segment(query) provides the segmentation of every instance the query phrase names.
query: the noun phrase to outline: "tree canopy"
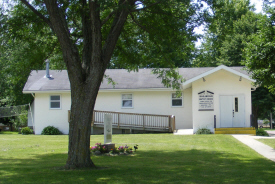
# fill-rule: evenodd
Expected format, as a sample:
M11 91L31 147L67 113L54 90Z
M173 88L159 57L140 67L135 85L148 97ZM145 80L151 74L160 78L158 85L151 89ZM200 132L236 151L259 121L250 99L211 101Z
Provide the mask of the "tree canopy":
M275 93L275 84L274 86L275 78L275 30L274 26L275 22L275 9L271 6L267 6L266 9L267 16L263 17L258 25L258 29L257 33L251 36L251 41L246 44L246 50L245 48L246 58L244 64L248 67L249 71L253 71L252 73L252 77L257 80L258 84L268 88L271 92Z
M262 15L253 12L254 8L248 4L251 2L248 0L221 0L215 1L211 7L212 12L206 20L206 27L207 31L203 38L204 40L201 47L197 52L197 55L194 61L194 66L216 66L222 64L229 66L238 66L243 65L242 61L244 60L243 51L245 47L245 43L249 41L249 35L257 32L257 23Z

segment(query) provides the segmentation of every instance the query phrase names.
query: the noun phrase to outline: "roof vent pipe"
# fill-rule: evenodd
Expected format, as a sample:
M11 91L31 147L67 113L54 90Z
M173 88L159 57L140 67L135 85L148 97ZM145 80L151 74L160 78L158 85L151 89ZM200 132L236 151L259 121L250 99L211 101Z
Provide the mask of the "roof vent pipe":
M46 78L50 78L49 69L49 65L50 61L48 59L44 62L46 62Z

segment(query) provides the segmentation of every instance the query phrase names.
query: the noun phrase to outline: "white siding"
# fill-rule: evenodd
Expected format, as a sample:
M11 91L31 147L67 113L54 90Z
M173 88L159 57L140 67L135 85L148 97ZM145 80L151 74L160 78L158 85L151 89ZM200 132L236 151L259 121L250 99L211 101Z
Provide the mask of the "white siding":
M192 128L192 97L191 99L192 92L191 88L190 88L183 91L183 107L172 107L172 91L127 91L127 95L128 94L133 94L133 108L122 108L121 104L123 103L121 98L122 94L126 94L125 92L103 92L99 91L95 107L96 110L115 111L120 112L139 113L148 114L171 115L175 115L176 123L176 129L188 128Z
M245 101L245 126L248 127L250 126L251 102L251 82L243 78L239 82L240 77L234 74L228 72L224 70L221 70L214 73L204 77L206 81L204 83L202 78L192 83L192 87L193 89L192 93L193 103L192 101L193 109L193 127L195 132L200 128L210 128L213 132L214 122L214 115L216 115L217 125L218 129L220 126L220 113L219 100L220 95L244 95ZM198 111L199 107L199 102L198 93L204 90L208 90L214 93L214 111Z
M35 113L34 111L35 117L35 134L41 134L42 130L47 126L53 126L57 128L64 134L68 134L69 130L68 117L68 110L70 110L71 103L70 94L71 93L47 93L43 94L39 93L36 93L35 96ZM61 109L50 109L50 95L61 95Z

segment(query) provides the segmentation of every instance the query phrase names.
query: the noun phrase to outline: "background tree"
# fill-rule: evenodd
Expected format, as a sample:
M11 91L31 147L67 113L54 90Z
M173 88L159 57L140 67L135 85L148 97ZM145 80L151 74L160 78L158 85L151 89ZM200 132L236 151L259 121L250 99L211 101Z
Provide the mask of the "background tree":
M62 52L62 58L66 66L71 86L71 97L72 101L71 110L71 120L69 123L69 144L68 159L66 165L67 168L85 167L93 167L94 165L90 158L90 153L89 149L92 113L99 88L106 68L120 64L123 68L136 69L140 66L165 66L171 68L178 66L177 61L187 61L188 54L181 54L185 52L187 53L192 49L195 38L193 35L194 21L199 23L200 13L197 17L196 10L201 7L199 3L193 3L188 0L148 0L144 1L130 0L104 1L79 0L67 1L59 0L31 1L21 0L14 8L14 16L18 17L23 29L18 29L17 24L7 24L26 35L32 36L31 28L40 25L41 34L35 35L35 45L37 49L35 52L39 53L40 49L45 49L36 57L34 64L42 64L44 60L51 57L57 59ZM25 50L23 57L29 54L29 50ZM25 49L31 48L31 45L26 45ZM25 25L31 26L24 31ZM55 55L50 54L56 51ZM58 47L54 46L58 42ZM40 44L41 48L36 44Z
M269 4L271 6L266 7L267 16L263 17L258 25L259 31L251 36L251 41L246 44L245 54L246 52L246 59L244 63L252 73L252 77L257 80L258 84L267 88L274 93L275 91L275 30L274 26L275 22L275 9Z
M209 17L206 20L206 28L207 32L203 37L203 42L201 46L197 52L197 56L193 62L194 66L216 66L222 64L229 66L238 66L242 65L243 56L243 52L245 45L245 43L249 41L249 35L257 31L257 22L261 14L257 14L253 12L254 8L248 4L251 2L248 0L219 0L214 2L209 11L210 13Z
M252 93L252 114L254 115L253 120L253 126L257 128L258 128L258 121L259 117L261 119L270 118L270 113L274 113L275 101L275 96L271 93L270 93L268 89L263 87L259 87L254 91Z
M43 62L46 58L50 58L53 62L51 63L52 67L61 69L65 67L59 66L57 61L62 61L62 57L60 54L60 46L58 49L58 42L49 28L45 27L45 23L41 22L41 19L20 4L11 11L6 7L8 9L3 9L4 5L0 10L0 46L0 66L1 70L0 75L1 79L0 82L0 106L14 106L32 103L33 98L31 95L23 94L22 90L26 82L31 70L36 70L45 68ZM22 125L21 117L7 117L5 118L1 118L0 122L8 125L16 127L18 125Z

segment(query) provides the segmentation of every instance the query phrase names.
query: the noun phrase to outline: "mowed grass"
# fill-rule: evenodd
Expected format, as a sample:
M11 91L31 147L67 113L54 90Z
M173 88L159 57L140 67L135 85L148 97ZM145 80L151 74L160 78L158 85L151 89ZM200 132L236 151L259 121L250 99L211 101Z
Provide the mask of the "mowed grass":
M261 128L264 130L271 131L275 131L275 128L272 129L268 128Z
M259 139L257 140L273 148L274 150L275 148L275 139Z
M32 135L0 134L0 183L98 183L274 183L275 179L275 163L263 157L245 145L239 142L230 135L188 135L178 136L170 134L151 134L113 135L113 142L118 146L126 144L130 146L139 145L139 148L133 156L92 156L92 160L98 168L94 169L68 170L63 170L67 157L68 135L52 136ZM91 135L91 146L98 142L103 143L104 139L103 135Z

